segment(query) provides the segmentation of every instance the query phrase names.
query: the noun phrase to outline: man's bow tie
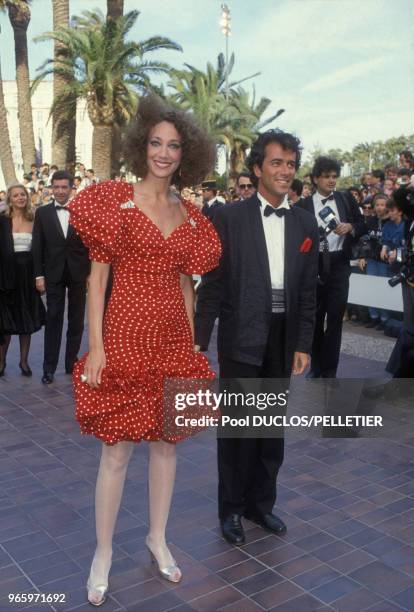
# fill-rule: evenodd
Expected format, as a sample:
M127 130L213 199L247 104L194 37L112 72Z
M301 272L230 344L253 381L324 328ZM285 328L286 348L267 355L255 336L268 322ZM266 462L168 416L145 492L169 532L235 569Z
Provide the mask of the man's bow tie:
M324 205L329 201L331 200L333 201L334 199L334 195L332 194L331 193L328 197L324 198L323 197L321 201L323 206Z
M64 210L69 212L68 208L66 206L56 205L55 204L55 209L58 210Z
M264 216L267 217L271 215L271 214L275 214L279 217L283 217L286 214L287 210L286 208L276 208L272 206L268 205L267 204L264 210Z

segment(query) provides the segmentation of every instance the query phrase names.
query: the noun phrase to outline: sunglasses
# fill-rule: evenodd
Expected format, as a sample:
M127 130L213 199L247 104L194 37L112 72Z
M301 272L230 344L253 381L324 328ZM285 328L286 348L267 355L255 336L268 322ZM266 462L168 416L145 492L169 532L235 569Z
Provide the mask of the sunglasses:
M366 209L372 210L372 206L368 205L365 205L361 208Z
M249 183L251 184L244 184L239 186L239 189L243 190L247 189L245 190L253 188L253 184Z

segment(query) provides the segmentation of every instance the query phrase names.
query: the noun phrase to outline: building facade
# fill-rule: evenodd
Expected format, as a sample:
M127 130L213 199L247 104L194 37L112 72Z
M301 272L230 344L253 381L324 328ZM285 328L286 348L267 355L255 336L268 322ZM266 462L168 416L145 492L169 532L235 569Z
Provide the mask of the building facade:
M49 116L51 105L53 101L53 81L42 81L32 96L32 107L37 163L52 163L52 120ZM22 180L24 171L30 170L23 168L18 118L17 87L16 81L3 81L3 84L9 131L17 179ZM85 164L86 167L91 167L92 139L93 127L89 119L85 101L78 102L76 122L76 160ZM0 189L4 189L6 184L0 167Z

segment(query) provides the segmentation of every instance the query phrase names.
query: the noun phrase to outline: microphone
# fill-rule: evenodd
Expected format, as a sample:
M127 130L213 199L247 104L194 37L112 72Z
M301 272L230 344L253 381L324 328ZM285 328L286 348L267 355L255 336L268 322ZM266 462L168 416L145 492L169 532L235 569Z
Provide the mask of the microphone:
M328 206L324 206L324 207L318 214L320 218L324 225L324 229L325 235L329 235L333 231L335 230L339 223L332 208Z

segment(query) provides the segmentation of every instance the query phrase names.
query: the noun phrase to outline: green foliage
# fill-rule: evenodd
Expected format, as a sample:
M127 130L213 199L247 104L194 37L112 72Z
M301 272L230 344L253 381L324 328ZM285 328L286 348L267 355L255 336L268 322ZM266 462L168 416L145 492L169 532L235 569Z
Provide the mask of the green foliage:
M374 169L382 169L388 164L393 164L398 165L398 155L402 150L407 149L414 151L414 135L394 137L384 141L376 141L369 143L360 143L353 147L352 151L343 151L340 149L332 149L325 151L318 149L314 149L309 158L302 166L298 175L301 178L310 172L316 157L323 155L337 159L342 165L347 164L350 174L346 177L341 177L339 184L341 188L354 184L359 184L362 174L367 171Z
M247 149L251 146L259 131L272 122L283 113L283 109L279 110L267 119L263 121L263 115L271 104L271 99L262 97L256 104L254 88L252 97L240 84L255 77L258 73L234 81L230 79L235 61L233 53L226 67L224 55L220 53L215 67L208 61L205 72L186 63L184 70L172 70L168 86L174 92L168 97L172 103L184 109L193 112L199 123L203 127L211 134L218 144L225 144L230 154L230 175L234 176L243 169Z
M151 75L169 72L170 66L166 63L146 59L147 55L159 49L181 50L180 46L170 39L159 36L149 38L141 42L126 41L127 36L139 16L139 11L133 10L116 20L107 21L101 11L83 11L82 16L73 18L73 27L62 27L52 32L47 32L35 39L36 41L49 40L58 41L62 46L58 60L49 59L38 69L40 73L35 80L32 89L36 88L39 82L51 74L60 74L68 79L69 83L58 98L54 100L51 112L61 113L68 118L67 112L74 108L73 101L82 98L86 100L89 116L94 125L102 124L111 125L115 123L121 125L130 119L136 110L139 94L151 87Z

